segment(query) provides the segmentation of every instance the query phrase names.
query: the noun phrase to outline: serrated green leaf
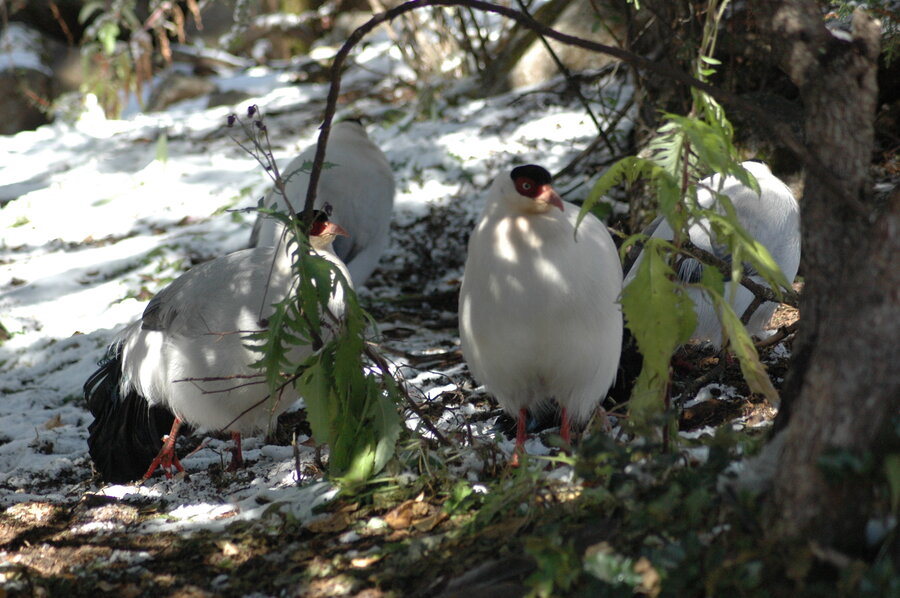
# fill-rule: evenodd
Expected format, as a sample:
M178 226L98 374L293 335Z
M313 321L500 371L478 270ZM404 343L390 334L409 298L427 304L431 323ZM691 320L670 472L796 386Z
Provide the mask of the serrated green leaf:
M654 179L659 212L669 224L673 231L682 231L685 226L688 214L685 210L677 209L682 203L682 195L679 182L669 172L660 172Z
M675 272L668 264L662 252L669 244L658 239L649 239L643 250L643 255L634 278L623 291L622 305L627 325L634 336L644 360L642 370L637 379L629 406L630 421L639 428L645 426L664 410L663 398L668 386L669 370L669 361L675 348L687 341L697 325L692 303L683 286L675 282Z
M349 463L343 465L340 470L342 473L336 477L340 484L348 491L352 493L369 479L376 470L374 466L375 456L375 450L374 443L371 438L372 434L364 431L363 436L357 437L357 445L356 450L349 454Z
M625 180L629 171L634 168L635 164L639 159L635 157L626 157L613 164L595 183L581 207L576 222L576 230L584 218L592 209L595 204L613 187Z
M379 374L366 371L364 359L366 347L365 333L372 318L361 307L349 281L331 262L311 250L308 239L296 219L276 210L260 206L260 212L269 214L287 227L286 246L291 253L294 283L288 296L275 306L267 330L246 336L245 343L262 354L256 366L263 368L271 388L284 383L286 373L294 375L293 386L305 400L308 417L315 441L330 445L329 476L341 485L345 491L352 492L383 468L392 457L403 426L396 407L401 393L389 373ZM302 364L291 363L290 357L295 346L309 347L315 338L322 343ZM343 293L344 311L341 322L335 322L335 315L328 312L328 305L337 293Z
M370 403L374 406L373 420L377 427L377 435L378 441L376 447L373 464L375 471L381 470L394 455L394 450L403 428L403 422L398 412L396 404L391 400L389 395L383 392L377 384L370 384L368 394ZM394 382L391 377L388 381L392 386ZM395 388L395 393L399 392Z
M640 178L648 178L655 180L660 177L670 179L665 172L653 161L633 156L629 156L614 163L595 183L581 207L576 223L576 230L588 212L592 212L595 207L611 188L624 182L631 184ZM657 184L667 192L671 187L667 181Z
M727 246L732 257L732 279L739 281L743 275L743 263L749 263L777 294L781 293L781 288L790 288L790 284L783 272L766 247L753 238L739 223L731 202L727 199L721 204L726 213L723 215L711 210L706 210L702 213L708 220L717 240Z
M717 268L705 265L702 268L700 282L701 286L705 287L720 295L724 295L724 276Z
M322 444L332 444L334 440L333 436L331 408L332 398L330 390L330 371L327 352L321 352L295 382L295 387L299 394L303 396L309 422L316 442Z
M762 394L772 405L777 406L780 402L780 398L759 358L756 348L746 329L740 321L739 317L734 311L731 305L720 295L707 290L707 294L711 297L722 325L725 336L729 339L730 347L738 358L742 374L752 392Z

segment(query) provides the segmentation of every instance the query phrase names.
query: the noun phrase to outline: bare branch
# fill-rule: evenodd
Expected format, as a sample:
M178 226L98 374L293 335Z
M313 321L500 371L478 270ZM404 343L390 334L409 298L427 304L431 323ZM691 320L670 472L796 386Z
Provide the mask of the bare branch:
M335 56L331 69L331 81L308 188L303 214L303 222L310 222L330 130L340 91L342 69L349 53L361 40L377 26L408 12L428 6L461 6L501 15L548 38L570 45L605 54L631 64L636 68L652 72L707 93L725 106L741 110L751 115L758 125L769 130L782 140L787 148L804 164L810 175L819 178L839 193L849 207L867 214L857 198L845 197L844 188L832 173L803 142L796 137L788 124L773 119L766 111L741 98L736 94L712 85L685 73L623 49L561 33L514 9L479 0L413 0L375 15L362 25L354 30Z
M789 336L797 331L799 327L800 320L797 320L786 326L781 327L772 335L755 343L757 349L768 347L776 344L787 338Z
M454 446L430 420L427 416L424 415L402 385L398 383L397 385L406 401L408 407L434 436L439 443L445 446ZM371 346L366 345L364 352L382 371L388 375L390 370L388 365L383 356L376 351Z
M783 289L781 298L771 288L755 282L748 276L744 275L739 281L742 285L763 301L769 301L777 303L784 303L793 307L799 307L799 296L794 290ZM684 241L681 251L685 254L701 262L715 267L726 276L731 276L732 272L731 264L700 248L689 241Z

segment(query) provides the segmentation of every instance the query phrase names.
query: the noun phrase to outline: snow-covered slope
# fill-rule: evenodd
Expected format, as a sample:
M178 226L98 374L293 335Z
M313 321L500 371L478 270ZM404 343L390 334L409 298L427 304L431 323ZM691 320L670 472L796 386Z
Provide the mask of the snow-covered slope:
M252 466L223 486L210 483L207 466L222 461L225 443L214 439L184 462L191 480L155 478L143 486L99 487L93 484L85 439L91 418L83 403L82 387L115 331L140 315L149 298L186 267L245 246L254 214L228 210L255 206L270 182L263 169L230 138L240 131L224 127L227 115L257 103L265 116L276 159L283 165L316 138L327 88L321 84L296 85L286 73L257 69L218 77L219 87L246 90L256 97L235 107L203 109L204 101L189 101L155 114L132 113L123 120L107 121L94 107L75 124L57 123L0 140L0 202L0 322L12 336L0 345L0 508L26 500L65 501L93 491L118 496L164 496L171 509L166 526L220 525L241 516L252 516L262 506L278 499L302 518L332 490L316 480L312 449L301 447L300 486L291 447L268 445L261 439L247 439L243 449ZM385 347L419 399L433 398L463 382L458 358L443 370L425 357L456 350L455 295L468 231L481 205L483 189L496 173L518 163L539 162L553 172L561 168L595 138L596 130L578 103L563 93L559 82L541 90L474 101L456 98L421 118L415 100L389 101L403 68L392 60L389 44L371 45L345 77L344 90L363 97L338 112L367 118L370 136L388 155L398 182L391 246L363 295L373 312L384 314ZM443 295L445 306L422 317L432 323L425 327L392 307L414 293ZM447 414L441 424L452 430L457 414ZM624 106L630 93L618 87L619 106ZM487 422L480 429L492 443ZM571 179L562 183L564 189L580 180Z

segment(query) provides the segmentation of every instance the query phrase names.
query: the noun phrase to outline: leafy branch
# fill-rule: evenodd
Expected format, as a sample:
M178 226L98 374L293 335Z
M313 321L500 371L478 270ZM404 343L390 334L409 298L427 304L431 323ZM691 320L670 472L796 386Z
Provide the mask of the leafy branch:
M260 317L261 331L246 335L247 346L261 355L253 366L262 371L270 392L264 401L269 401L272 413L285 388L291 385L304 399L313 435L318 443L330 446L329 475L349 493L357 490L379 472L394 455L396 444L404 426L398 412L401 390L383 361L379 362L375 353L367 344L365 336L372 319L360 305L350 282L336 266L313 250L309 240L309 221L298 218L286 194L285 181L275 163L263 117L256 106L250 106L250 125L233 114L228 119L229 128L239 123L249 141L235 139L236 143L258 161L273 180L275 191L283 196L290 215L259 205L258 211L279 222L285 227L285 235L276 251L289 251L292 258L292 276L286 296L272 305L272 312L264 319ZM342 303L342 313L335 314L330 307L336 299ZM313 349L305 358L299 357L296 350ZM259 307L261 315L269 305L265 298Z
M740 224L730 199L715 188L705 188L715 202L709 209L698 204L699 179L704 172L720 172L720 186L729 175L758 192L758 183L739 163L738 153L733 143L733 130L721 105L707 89L706 78L713 73L717 61L712 58L719 22L728 1L709 0L701 45L694 66L694 77L702 84L692 87L693 106L689 116L666 114L645 158L628 157L615 164L599 179L582 207L581 219L613 185L644 179L650 181L661 214L675 235L670 241L633 234L621 247L623 256L633 245L644 242L641 261L622 295L623 314L645 360L630 400L630 425L643 432L660 422L668 407L669 361L674 350L689 339L698 322L686 286L678 280L678 262L684 255L715 267L702 269L701 281L690 286L700 289L717 313L726 340L739 359L742 373L750 388L777 404L778 396L743 324L763 300L781 300L781 293L771 290L783 287L795 306L796 296L766 248L752 238ZM696 222L705 222L731 257L730 263L699 249L690 242L689 227ZM726 298L724 280L740 280L756 297L750 309L740 316L733 311L732 302L738 285L730 285L731 296ZM745 261L772 287L767 288L744 275ZM672 428L663 427L664 438Z

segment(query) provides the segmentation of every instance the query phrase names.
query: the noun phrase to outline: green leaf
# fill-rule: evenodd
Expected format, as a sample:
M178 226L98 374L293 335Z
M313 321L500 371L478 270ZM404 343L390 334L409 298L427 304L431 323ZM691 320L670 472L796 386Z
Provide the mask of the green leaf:
M404 428L398 409L400 389L389 373L373 371L365 360L367 328L372 319L361 307L349 281L331 262L312 250L307 237L296 218L264 206L261 201L259 209L287 227L287 247L293 258L294 281L287 298L275 305L266 330L245 336L246 344L262 354L255 366L263 369L272 394L289 379L305 401L307 414L315 441L329 446L329 477L339 483L345 492L353 492L370 481L394 456L397 442ZM315 351L300 364L291 362L292 349L298 346L312 347ZM338 293L342 293L345 307L340 321L329 311L329 304Z
M581 207L576 223L576 229L588 212L592 212L608 191L613 187L624 182L632 183L642 177L654 179L658 177L665 177L666 173L656 164L652 161L636 157L626 157L613 164L595 183Z
M734 152L729 139L722 134L721 128L700 120L673 115L671 119L680 126L691 145L692 150L697 153L699 161L717 172L728 172L734 162L733 154Z
M156 143L156 148L155 157L158 162L166 163L168 159L168 143L167 134L163 131L159 136Z
M642 575L634 571L634 563L633 559L615 553L611 547L605 544L588 547L583 565L585 571L592 576L613 586L625 586L631 588L639 587L643 581Z
M719 295L724 295L724 276L717 268L704 265L701 272L701 276L700 285Z
M329 361L327 352L323 352L313 358L314 361L295 382L295 389L303 396L309 422L316 442L322 444L331 444L334 440L332 430L332 397L329 380Z
M763 394L772 405L777 406L780 402L780 398L759 358L756 348L746 329L741 322L739 317L734 311L730 303L726 302L722 295L705 288L707 293L712 299L726 336L729 340L731 349L739 360L741 371L752 392Z
M573 546L571 539L564 540L559 532L555 532L546 537L530 537L525 540L525 549L534 559L536 563L536 569L525 581L533 590L530 596L547 597L557 596L569 589L577 580L580 575L580 565L578 555Z
M99 11L103 11L105 7L105 3L99 0L94 0L96 1L89 2L84 5L79 12L78 21L81 24L85 24L93 14Z
M477 495L469 482L462 480L458 480L451 490L448 498L443 505L443 510L450 515L453 515L467 511L476 501Z
M684 132L676 119L676 115L663 113L664 124L657 131L657 135L648 145L648 151L651 158L661 169L673 177L682 170L682 161L685 151L685 137Z
M118 24L112 21L109 21L102 24L97 34L97 38L102 44L104 52L107 56L112 56L115 50L116 41L120 32Z
M669 361L674 350L689 339L696 326L696 318L692 303L683 286L675 282L675 272L666 261L663 252L671 244L657 239L648 239L634 278L623 291L622 304L626 322L633 335L644 358L643 366L635 385L629 405L630 416L629 421L639 429L651 423L653 419L664 411L664 399L669 377Z
M613 187L619 184L628 177L628 173L632 171L636 165L639 159L635 157L627 157L618 161L603 174L595 183L581 207L576 223L576 229L586 215L591 212L594 205Z
M739 223L732 204L727 197L720 204L725 212L725 216L712 210L704 210L703 214L709 221L718 242L723 243L727 246L732 256L732 280L740 280L743 275L743 263L748 262L778 295L781 288L790 288L790 284L783 272L766 247L753 238Z
M374 458L374 471L380 471L394 455L396 445L404 426L396 405L390 398L391 395L384 393L376 384L369 384L369 399L373 407L373 424L377 430L377 443ZM395 381L388 376L389 385L394 385ZM393 397L400 393L395 389Z

